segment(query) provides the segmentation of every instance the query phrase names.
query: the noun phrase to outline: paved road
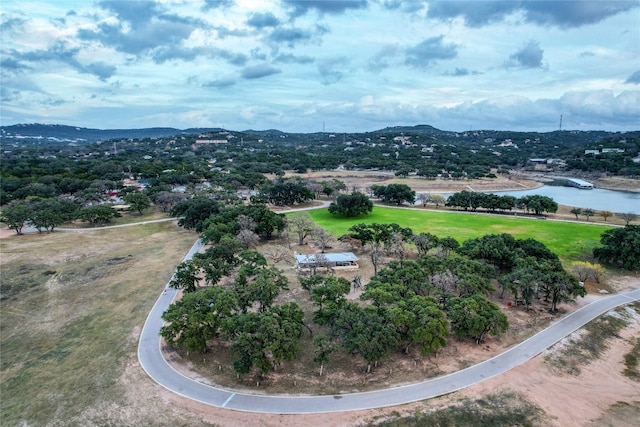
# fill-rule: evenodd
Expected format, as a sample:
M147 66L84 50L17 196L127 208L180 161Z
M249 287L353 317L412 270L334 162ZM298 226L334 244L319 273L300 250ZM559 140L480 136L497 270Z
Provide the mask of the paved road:
M241 411L284 414L325 413L368 409L398 405L431 398L464 388L507 371L525 362L596 317L615 307L640 299L640 289L599 299L565 317L527 340L488 360L460 371L423 382L371 392L321 396L295 395L259 395L209 386L186 377L172 368L162 356L159 331L163 323L160 317L172 301L177 291L169 288L158 298L145 323L139 343L138 356L142 367L152 379L167 389L184 397L213 406ZM184 259L189 259L203 246L198 240Z

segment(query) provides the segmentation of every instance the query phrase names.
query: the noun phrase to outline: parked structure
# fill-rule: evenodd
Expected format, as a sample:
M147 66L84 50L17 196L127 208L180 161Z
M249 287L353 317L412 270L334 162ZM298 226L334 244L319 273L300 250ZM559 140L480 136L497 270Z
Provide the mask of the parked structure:
M359 268L358 259L352 252L343 252L341 253L306 254L295 254L296 264L295 266L297 270L303 269L324 268Z
M594 185L593 184L583 180L574 178L567 178L567 182L570 186L582 189L593 189Z

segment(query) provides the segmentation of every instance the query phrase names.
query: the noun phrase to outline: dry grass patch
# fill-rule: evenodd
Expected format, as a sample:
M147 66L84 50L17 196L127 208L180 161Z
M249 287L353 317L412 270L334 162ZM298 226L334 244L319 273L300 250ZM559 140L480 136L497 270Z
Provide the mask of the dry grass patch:
M127 390L120 381L124 368L135 360L139 332L151 307L178 263L195 240L195 234L179 229L174 223L158 223L118 229L14 236L0 240L2 285L0 336L2 357L0 361L1 425L82 425L103 424L100 420L112 418L110 411L124 410L130 403L126 397ZM164 424L148 421L161 414L140 411L133 425Z

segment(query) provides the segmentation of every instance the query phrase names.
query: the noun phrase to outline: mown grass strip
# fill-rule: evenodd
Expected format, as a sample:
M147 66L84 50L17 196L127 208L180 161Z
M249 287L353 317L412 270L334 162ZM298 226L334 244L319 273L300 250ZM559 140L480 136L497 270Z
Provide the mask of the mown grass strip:
M461 243L468 239L490 234L508 233L517 238L533 238L545 244L564 261L575 261L590 255L593 248L599 244L601 234L612 227L569 222L547 221L521 217L449 212L440 212L420 210L387 208L376 206L370 215L356 218L344 218L331 215L326 208L308 212L316 223L337 236L344 234L352 226L359 223L396 223L403 227L410 227L415 233L428 232L441 237L453 237Z

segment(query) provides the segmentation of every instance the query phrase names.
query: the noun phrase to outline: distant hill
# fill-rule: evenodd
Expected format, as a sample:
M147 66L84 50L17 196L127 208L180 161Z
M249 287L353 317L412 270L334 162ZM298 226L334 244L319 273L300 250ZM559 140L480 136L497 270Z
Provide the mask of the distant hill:
M32 124L19 124L0 127L0 141L5 143L18 141L39 144L53 144L62 142L75 143L86 143L116 139L137 139L170 137L184 135L196 135L200 134L226 131L221 128L199 128L179 129L168 127L160 127L136 129L95 129L62 125ZM421 136L448 141L460 141L460 137L464 136L467 141L491 138L499 140L520 136L535 138L541 135L560 142L570 140L579 140L587 142L592 142L611 134L611 132L599 131L555 131L542 134L535 132L521 132L482 130L465 132L444 131L428 125L418 125L414 126L397 126L384 128L376 131L349 133L335 133L357 139L365 137L407 135ZM289 133L275 129L258 130L233 131L236 137L251 136L267 140L272 142L279 141L283 143L312 143L316 141L326 142L326 135L336 136L332 132L314 133Z
M162 127L135 129L95 129L62 125L32 124L16 124L18 125L4 126L0 127L0 139L5 140L17 139L39 141L43 143L50 142L94 142L120 138L129 139L158 138L179 135L189 135L223 130L219 128L194 128L182 130L168 127Z

